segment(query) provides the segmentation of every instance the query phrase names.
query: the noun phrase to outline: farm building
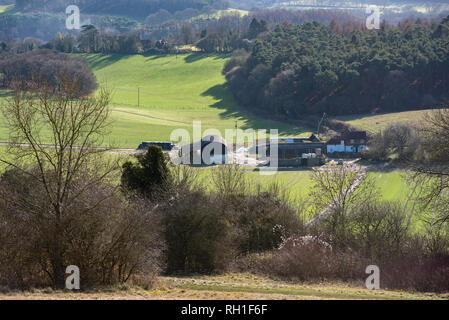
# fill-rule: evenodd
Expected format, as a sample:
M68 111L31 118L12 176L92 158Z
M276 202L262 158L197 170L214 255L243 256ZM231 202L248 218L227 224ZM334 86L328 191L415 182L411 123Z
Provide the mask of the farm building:
M148 147L153 146L157 146L161 148L163 152L164 151L170 151L176 146L170 142L142 142L137 149L139 151L143 151L148 149Z
M308 138L287 138L271 139L270 144L267 148L267 155L270 156L270 149L272 145L276 144L278 149L278 167L295 167L318 166L324 164L324 156L326 145L319 138L313 135Z
M220 136L211 135L202 138L201 141L182 147L179 155L185 159L189 159L189 164L200 165L223 164L227 162L227 157L228 147L226 141Z
M343 133L338 137L332 139L328 141L326 146L328 154L341 153L358 153L364 150L366 150L367 146L367 135L366 131L354 131L352 132L347 132Z

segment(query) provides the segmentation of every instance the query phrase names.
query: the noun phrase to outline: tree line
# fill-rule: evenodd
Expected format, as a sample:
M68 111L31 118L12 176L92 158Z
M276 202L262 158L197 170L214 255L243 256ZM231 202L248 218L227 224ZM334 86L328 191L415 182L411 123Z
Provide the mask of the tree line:
M233 68L225 67L228 84L237 100L244 106L254 111L298 119L306 115L326 112L333 115L409 110L414 108L433 107L446 100L449 84L449 54L447 44L449 37L449 17L438 23L427 24L420 20L394 27L383 24L380 30L371 31L363 30L344 30L336 21L327 26L316 22L304 24L296 27L288 24L279 25L260 39L256 40L248 57L235 59L229 63Z
M255 39L257 35L269 30L276 25L288 22L295 25L299 25L306 22L316 21L327 24L334 20L343 25L360 25L361 23L357 18L349 14L341 12L325 10L316 10L294 11L279 9L274 10L270 9L251 11L248 15L242 16L240 14L228 15L217 18L212 17L187 20L182 20L176 19L165 13L156 16L163 19L155 21L152 16L148 17L146 26L143 32L143 37L152 39L160 37L166 38L170 43L177 44L194 44L205 52L231 52L238 49L248 49L249 45L248 40ZM265 24L259 32L254 33L257 29L255 24L260 23Z
M62 77L71 77L78 80L77 88L79 89L77 95L87 95L93 93L97 88L97 83L96 78L85 59L72 56L68 54L43 49L30 51L23 53L8 53L0 54L0 87L7 89L11 89L18 85L25 90L38 90L43 83L49 84L53 91L59 91L61 87L60 81Z

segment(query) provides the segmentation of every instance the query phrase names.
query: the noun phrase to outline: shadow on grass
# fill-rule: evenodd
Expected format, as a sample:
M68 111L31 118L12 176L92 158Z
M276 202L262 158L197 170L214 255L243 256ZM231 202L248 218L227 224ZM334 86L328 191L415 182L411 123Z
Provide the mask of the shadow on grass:
M147 60L148 61L152 61L164 58L165 57L170 56L167 54L159 54L149 53L145 53L147 54L143 54L143 58L144 56Z
M228 54L219 54L199 53L192 53L188 55L184 58L184 59L186 63L193 63L201 60L207 58L214 58L214 60L225 59L229 58L232 55Z
M88 62L90 67L94 70L100 70L109 66L123 59L126 59L132 56L130 55L116 54L108 55L104 55L98 54L90 55L86 54L81 56L86 59Z
M304 128L296 127L292 125L259 117L241 109L237 104L234 99L231 92L228 88L226 84L221 84L210 88L206 91L202 93L202 96L212 97L219 102L210 106L222 110L220 114L220 119L236 119L239 121L238 125L240 129L255 129L253 130L262 129L278 129L280 136L298 136L311 131Z

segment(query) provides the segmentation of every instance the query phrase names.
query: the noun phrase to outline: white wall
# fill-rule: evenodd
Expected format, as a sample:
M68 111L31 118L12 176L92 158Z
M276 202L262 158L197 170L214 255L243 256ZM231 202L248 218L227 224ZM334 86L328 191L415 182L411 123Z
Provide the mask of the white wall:
M345 150L344 141L341 141L341 144L337 145L327 145L327 153L331 153L330 154L337 152L345 152Z
M327 153L330 154L338 152L339 153L344 153L342 152L349 153L355 153L356 149L354 146L345 146L344 141L341 141L341 144L337 145L327 145ZM366 146L362 145L360 145L358 150L359 152L363 150L366 150Z

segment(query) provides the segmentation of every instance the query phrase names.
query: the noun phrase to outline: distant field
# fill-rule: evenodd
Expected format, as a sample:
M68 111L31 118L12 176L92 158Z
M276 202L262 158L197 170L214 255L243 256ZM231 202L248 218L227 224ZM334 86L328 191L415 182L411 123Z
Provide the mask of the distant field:
M420 190L420 184L415 188L415 183L407 181L407 173L402 171L395 171L391 172L371 172L370 174L375 178L377 187L379 188L381 199L385 201L392 201L400 204L407 214L407 216L411 213L415 199L417 198ZM412 232L418 232L422 231L422 221L419 221L421 217L414 212L411 221L411 228Z
M356 1L325 1L303 0L298 0L294 1L279 1L273 6L278 8L297 9L305 10L310 9L344 10L352 13L353 14L363 14L365 11L366 5ZM414 12L424 14L432 13L435 14L444 13L449 10L449 5L440 0L440 3L432 3L432 5L426 4L424 0L421 4L414 1L406 1L386 1L381 4L377 4L382 15L388 15L409 12Z
M202 14L192 19L192 20L207 19L216 19L221 17L233 15L237 15L237 14L242 17L248 15L249 11L237 9L229 8L230 9L223 10L219 10L211 14Z
M255 188L257 184L259 184L266 188L275 183L279 185L280 189L289 195L292 200L306 200L311 187L311 181L310 179L311 171L306 169L293 171L280 171L276 172L272 175L261 175L260 172L256 171L252 168L247 168L246 177L251 187ZM197 169L200 170L199 178L208 186L212 188L210 184L210 178L214 167L211 168Z
M292 171L279 171L273 175L264 176L253 169L248 169L246 176L252 188L256 188L259 183L263 188L267 188L273 184L277 184L281 191L293 202L299 206L303 205L306 210L307 214L311 213L310 208L312 203L309 197L312 186L311 176L312 171L307 169ZM405 207L408 198L410 198L407 207L409 213L419 188L416 189L413 195L414 186L406 181L407 173L402 171L382 172L378 171L368 173L374 178L380 194L381 199L385 201L393 201L399 203ZM200 168L199 178L203 184L212 190L211 179L213 167L211 168ZM412 219L412 225L413 231L420 231L419 216L414 215Z
M85 55L100 83L105 85L113 91L112 106L114 110L112 117L114 121L111 137L111 142L122 147L136 147L140 142L148 140L157 140L168 141L173 130L181 128L192 132L192 121L202 121L203 130L213 128L220 130L224 137L226 129L234 129L237 121L238 127L242 129L279 129L280 135L293 135L308 134L307 130L279 122L260 119L239 109L225 83L225 77L220 73L229 55L212 55L196 53L194 54L154 56L130 55ZM140 90L140 101L138 94Z
M0 14L5 13L5 12L13 10L15 6L16 5L13 4L9 5L0 5Z
M196 53L181 55L146 56L140 55L83 55L88 61L101 85L107 86L113 92L112 105L112 116L113 124L107 141L118 147L135 148L143 141L168 141L173 130L178 129L186 129L192 134L192 121L201 121L203 130L212 128L217 129L225 136L225 129L235 129L236 123L240 129L278 129L281 136L289 136L306 135L310 133L306 130L279 122L261 119L239 109L225 83L225 77L220 73L229 55L211 55ZM8 141L8 132L0 114L0 141ZM0 96L0 102L6 98ZM140 89L140 102L138 95Z
M361 129L374 133L376 133L384 129L389 125L393 123L401 122L405 122L415 124L419 124L425 116L430 110L421 110L419 111L408 111L404 112L383 114L373 115L361 115L345 116L337 117L336 119L347 122L349 124Z

